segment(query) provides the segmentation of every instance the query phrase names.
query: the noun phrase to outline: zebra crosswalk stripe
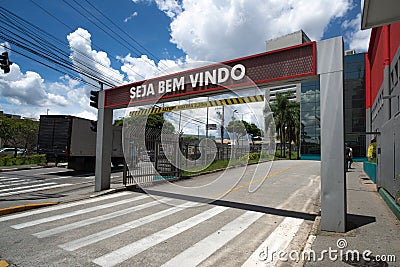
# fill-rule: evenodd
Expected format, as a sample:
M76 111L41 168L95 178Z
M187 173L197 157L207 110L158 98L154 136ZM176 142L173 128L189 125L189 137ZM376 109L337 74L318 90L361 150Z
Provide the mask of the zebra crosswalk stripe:
M125 246L112 252L95 259L91 261L101 266L115 266L129 259L151 247L156 245L189 229L225 211L229 207L223 207L219 206L203 212L186 220L153 234L138 241Z
M36 225L45 223L62 219L95 211L112 207L119 205L128 203L140 200L148 197L147 195L143 195L134 198L126 199L115 202L105 204L88 208L74 211L67 213L65 213L44 218L19 224L14 225L10 226L15 229L20 229L33 226Z
M184 203L184 204L161 211L144 217L115 227L111 228L105 230L70 242L58 246L68 251L73 251L86 246L117 235L141 226L152 222L173 214L178 212L184 209L198 205L197 203L189 202Z
M12 220L20 218L27 217L38 214L59 210L76 206L88 204L100 201L107 200L115 198L132 194L133 193L127 192L119 192L121 193L117 193L98 197L70 203L62 204L45 208L35 210L27 211L23 213L21 213L0 217L0 222Z
M18 181L12 180L14 181L4 182L0 182L0 188L10 187L11 186L15 186L15 184L20 185L25 184L29 184L33 182L26 180L16 180Z
M0 193L11 191L17 191L21 189L26 189L30 188L41 187L49 185L54 185L57 183L51 182L49 183L44 183L31 185L27 186L23 186L11 188L4 189L0 190Z
M162 266L165 267L173 267L181 265L183 262L185 267L196 266L213 254L216 251L245 230L258 219L263 216L263 213L248 211L207 237L176 256Z
M48 237L54 235L64 232L82 227L96 223L114 218L147 208L160 204L168 202L173 199L162 199L160 200L153 201L141 205L132 207L114 212L103 215L97 216L95 217L61 226L33 234L33 236L40 238Z
M15 178L17 177L12 178L4 177L0 177L0 180L3 184L4 181L8 182L7 181L17 180L21 180L21 178Z
M295 236L304 220L302 219L287 217L281 222L278 226L247 260L242 266L247 267L251 267L257 264L259 266L275 266L279 260L279 256L273 257L272 253L280 251L284 251L289 245ZM263 255L263 261L260 260L260 255Z
M37 191L44 190L61 187L73 185L71 184L58 184L54 185L42 187L27 189L17 191L2 193L1 192L0 196L7 196L20 194L25 193L33 192Z

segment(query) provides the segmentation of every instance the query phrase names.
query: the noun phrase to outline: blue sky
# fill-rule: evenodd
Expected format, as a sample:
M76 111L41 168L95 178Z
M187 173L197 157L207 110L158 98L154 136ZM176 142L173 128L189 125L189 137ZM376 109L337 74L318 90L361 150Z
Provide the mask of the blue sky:
M315 41L343 35L346 49L354 49L358 52L365 52L368 46L369 31L360 31L360 2L349 0L321 0L317 1L301 0L280 1L276 0L257 1L253 0L119 0L83 1L73 0L24 0L6 1L2 0L2 7L26 20L62 41L58 46L64 52L76 58L84 53L85 57L81 59L98 72L111 77L115 85L140 80L158 75L162 69L198 60L218 62L265 51L265 41L286 34L302 29ZM69 114L94 119L97 111L89 106L89 92L92 88L58 72L43 66L17 53L21 52L31 56L30 53L0 38L0 52L4 51L4 45L15 51L9 51L10 59L13 63L10 74L0 74L0 109L7 113L37 118L49 110L49 114ZM97 17L111 29L101 25L92 15ZM118 33L123 39L109 36ZM73 60L71 64L78 66L79 62ZM96 11L101 11L106 17ZM115 116L121 116L121 112Z

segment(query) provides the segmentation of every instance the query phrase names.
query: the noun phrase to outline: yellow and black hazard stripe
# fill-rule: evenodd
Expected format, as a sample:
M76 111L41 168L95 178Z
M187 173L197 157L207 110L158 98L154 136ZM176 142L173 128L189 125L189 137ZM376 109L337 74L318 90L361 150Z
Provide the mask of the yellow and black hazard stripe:
M212 100L205 102L199 102L180 105L163 107L155 107L148 109L143 109L136 111L129 112L131 116L136 116L154 114L160 114L160 113L176 111L194 109L199 108L203 108L221 106L241 104L257 102L261 102L265 100L263 95L256 95L254 96L248 96L236 98L223 99L217 100Z

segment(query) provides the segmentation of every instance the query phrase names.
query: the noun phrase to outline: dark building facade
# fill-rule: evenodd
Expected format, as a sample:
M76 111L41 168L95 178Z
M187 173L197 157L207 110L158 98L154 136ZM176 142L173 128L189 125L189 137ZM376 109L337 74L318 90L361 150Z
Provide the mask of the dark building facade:
M365 134L366 128L365 103L365 53L360 54L353 54L344 56L344 85L345 129L345 142L349 143L353 150L354 157L364 158L366 155L366 138ZM301 110L300 114L301 124L301 159L320 159L320 88L319 81L310 82L302 83L301 88Z

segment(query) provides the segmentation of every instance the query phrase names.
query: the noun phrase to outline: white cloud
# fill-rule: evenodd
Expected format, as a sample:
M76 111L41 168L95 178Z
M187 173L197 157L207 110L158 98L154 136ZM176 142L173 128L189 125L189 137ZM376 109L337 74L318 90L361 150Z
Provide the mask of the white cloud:
M155 0L157 6L171 18L170 28L171 32L171 42L184 51L190 58L204 60L219 61L255 53L265 51L265 41L270 39L302 29L314 40L321 39L330 22L334 19L343 17L348 10L352 8L351 0L340 0L336 1L326 0L315 1L297 0L282 1L272 0L263 1L241 0L227 0L221 1L205 0L201 1L191 0L183 0L181 4L176 1L161 1Z
M119 71L112 68L110 60L106 52L93 50L91 46L91 35L86 29L78 28L77 30L71 33L67 37L69 44L70 48L72 52L71 56L74 66L82 72L96 73L96 76L100 76L107 80L111 84L115 85L119 85L123 83L124 75L119 72ZM97 81L93 81L92 79L82 76L84 80L93 84L97 84Z
M345 37L345 41L349 44L349 48L352 49L356 50L356 52L364 52L368 50L369 42L371 31L370 29L366 30L361 30L361 13L359 13L356 18L355 18L351 20L345 20L342 25L342 28L347 31L344 37Z
M124 19L125 24L126 23L133 18L137 16L138 16L138 12L134 11L136 12L134 12L128 17Z
M132 57L130 53L124 57L118 56L117 59L122 63L121 70L127 74L129 82L139 81L155 77L162 75L165 75L169 73L173 73L185 69L186 65L192 61L188 56L184 59L170 60L160 60L157 64L153 59L149 59L147 55L143 55L138 58Z
M25 74L21 73L19 66L17 64L13 64L10 68L10 73L6 74L0 74L0 95L5 98L10 102L17 104L24 104L38 106L42 106L45 104L47 96L45 91L44 80L40 76L40 75L34 72L28 71Z
M182 12L182 7L178 2L177 0L155 0L156 3L158 7L161 11L165 12L166 15L171 18L174 18Z

